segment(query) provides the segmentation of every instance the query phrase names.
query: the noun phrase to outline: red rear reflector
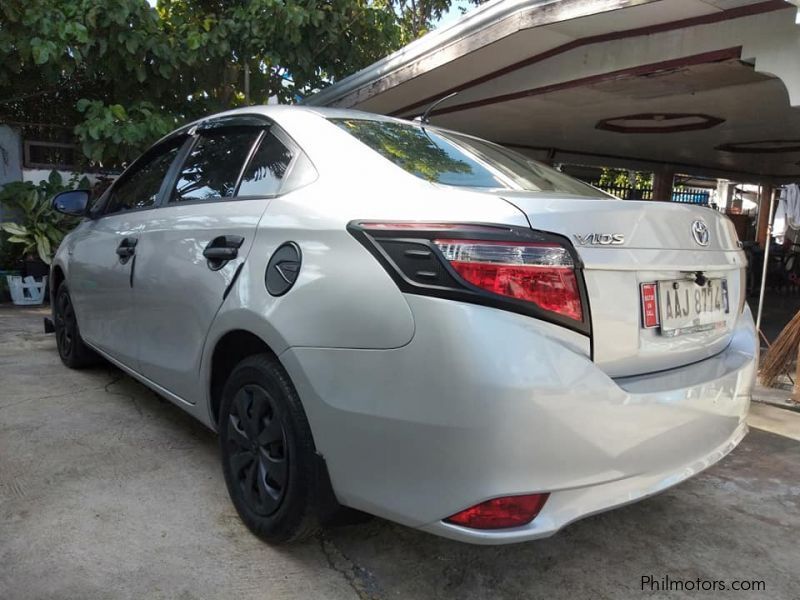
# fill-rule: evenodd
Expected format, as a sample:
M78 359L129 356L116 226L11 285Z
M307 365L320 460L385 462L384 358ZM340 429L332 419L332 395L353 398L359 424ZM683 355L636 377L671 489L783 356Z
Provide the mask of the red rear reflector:
M531 522L538 515L550 495L545 493L496 498L484 502L448 517L445 522L475 529L497 529L521 526Z
M659 326L659 320L657 298L657 283L641 283L641 290L642 314L643 326L646 328L653 328Z

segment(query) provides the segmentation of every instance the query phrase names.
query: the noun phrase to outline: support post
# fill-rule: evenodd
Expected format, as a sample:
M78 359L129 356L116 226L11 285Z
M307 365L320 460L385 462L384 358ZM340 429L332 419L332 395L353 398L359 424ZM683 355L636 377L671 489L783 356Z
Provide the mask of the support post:
M793 400L796 402L800 402L800 346L798 346L798 354L796 364L796 368L794 385L793 396Z
M769 236L770 229L773 199L773 186L769 185L759 185L759 210L756 234L756 241L762 249L765 249L765 243ZM767 210L767 206L771 207Z
M716 196L717 204L719 208L726 212L728 211L730 203L729 199L731 196L729 189L729 181L724 179L718 179L717 181Z
M653 196L653 200L662 201L671 201L672 199L675 171L673 167L664 167L654 173Z
M760 333L760 327L763 311L763 304L764 300L770 248L771 244L766 243L763 261L761 282L756 322L756 330ZM774 199L774 194L770 194L770 201L766 217L767 237L767 241L770 238Z
M245 104L250 106L250 74L249 63L245 61L244 68L244 86Z

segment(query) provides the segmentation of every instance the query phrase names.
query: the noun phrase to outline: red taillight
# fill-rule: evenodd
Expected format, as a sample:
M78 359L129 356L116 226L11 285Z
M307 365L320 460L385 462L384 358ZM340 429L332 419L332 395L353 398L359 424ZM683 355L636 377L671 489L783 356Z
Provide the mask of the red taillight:
M478 240L436 239L435 243L459 275L471 284L493 293L533 303L544 309L578 321L584 319L579 288L571 255L563 246L553 243L521 243Z
M503 497L489 500L464 510L447 518L445 522L476 529L495 529L515 527L524 525L530 522L538 515L550 495L546 493Z
M495 224L406 221L351 221L346 228L381 264L402 292L470 303L517 313L555 324L589 336L591 332L585 285L582 276L580 259L567 238L557 234L515 226Z

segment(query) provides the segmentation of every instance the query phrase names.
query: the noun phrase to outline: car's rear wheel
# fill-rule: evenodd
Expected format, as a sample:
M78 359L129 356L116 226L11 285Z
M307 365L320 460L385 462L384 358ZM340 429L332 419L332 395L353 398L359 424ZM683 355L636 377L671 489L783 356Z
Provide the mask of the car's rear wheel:
M64 365L70 368L77 369L86 367L97 363L100 358L84 342L81 336L74 308L66 283L62 283L58 288L53 309L55 334L59 355Z
M306 416L296 391L284 369L274 357L264 354L246 358L235 367L224 386L220 413L219 432L224 475L230 496L239 515L250 530L265 541L276 543L302 540L312 535L319 529L318 500L318 465L314 443Z

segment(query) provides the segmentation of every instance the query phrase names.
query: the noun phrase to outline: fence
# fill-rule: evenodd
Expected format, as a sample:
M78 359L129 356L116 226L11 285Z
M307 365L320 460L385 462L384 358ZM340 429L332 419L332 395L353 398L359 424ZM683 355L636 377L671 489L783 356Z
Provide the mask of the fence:
M627 200L652 200L653 196L653 190L651 187L635 188L628 186L621 186L602 184L599 182L592 182L592 185L602 190L620 198Z
M673 191L672 201L674 202L687 203L708 206L710 199L710 193L708 190L700 188L682 188Z
M595 187L626 200L653 200L653 191L652 187L645 187L635 188L628 186L622 186L603 184L596 182L591 182ZM707 206L710 200L710 193L707 189L682 187L673 191L672 202L686 203Z

